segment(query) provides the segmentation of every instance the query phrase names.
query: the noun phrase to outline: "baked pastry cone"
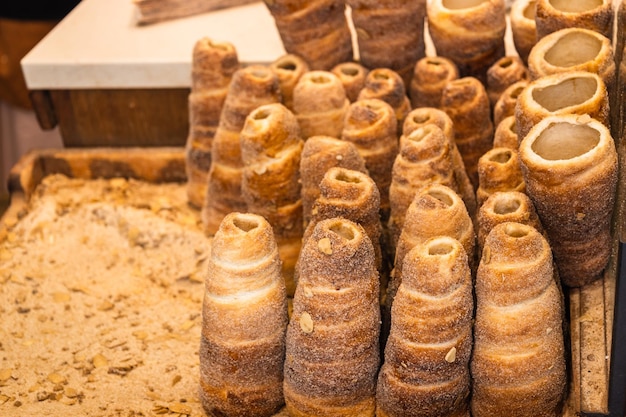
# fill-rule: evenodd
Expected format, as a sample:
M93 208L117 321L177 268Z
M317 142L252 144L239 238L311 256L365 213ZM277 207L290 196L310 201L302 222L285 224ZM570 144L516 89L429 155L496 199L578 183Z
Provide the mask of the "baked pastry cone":
M331 69L331 72L339 78L344 88L347 97L350 102L354 102L358 99L358 95L365 84L365 82L369 69L362 65L356 62L344 62L338 64Z
M451 145L441 129L435 125L427 125L422 128L416 130L407 135L403 135L400 140L400 150L394 162L392 170L392 179L389 191L390 205L390 214L388 225L392 254L395 247L404 223L406 211L417 193L424 187L433 183L443 184L458 192L458 188L452 168Z
M263 0L272 16L286 52L300 56L306 61L312 70L329 70L334 66L342 62L353 60L352 39L345 12L345 0Z
M476 314L474 328L474 348L470 366L473 384L471 404L472 417L490 416L561 416L567 382L564 340L562 295L556 281L550 246L544 237L533 227L517 223L504 223L495 226L486 239L482 257L478 268L475 286L476 300Z
M525 137L532 127L548 115L575 114L586 114L608 126L609 122L609 105L608 92L602 79L596 74L584 71L571 71L544 76L533 81L519 94L515 110L516 122L519 138Z
M329 71L309 71L301 77L293 92L293 111L296 116L302 132L302 136L305 140L311 136L324 135L335 137L340 137L343 127L344 119L350 103L346 96L344 88L339 78Z
M505 90L510 86L520 81L525 81L529 79L529 75L527 67L520 57L511 55L503 57L497 61L487 70L486 83L486 89L491 105L494 106L497 101Z
M384 359L377 382L377 417L442 416L469 416L469 404L470 386L469 363L472 347L473 292L471 275L467 255L459 241L447 236L439 236L413 248L404 259L404 278L392 305L390 334L385 347Z
M438 56L420 58L416 63L413 72L413 76L409 85L409 95L411 103L413 109L423 107L430 107L439 108L441 104L441 98L442 92L449 81L459 78L459 71L454 62L444 57Z
M378 99L362 99L351 104L344 122L344 127L341 137L344 140L354 143L363 158L370 177L374 180L380 192L380 202L381 216L384 222L388 217L390 209L389 196L389 189L391 181L392 169L399 147L398 143L397 122L394 111L388 103Z
M235 72L231 81L223 107L220 120L212 146L212 162L207 181L207 190L204 204L202 210L202 219L205 232L209 235L214 235L225 215L234 211L247 211L247 206L241 194L242 171L243 167L239 136L247 116L251 111L264 104L280 102L281 98L280 89L277 77L273 71L266 66L258 65L252 65L240 69Z
M519 138L517 132L517 127L515 121L515 115L510 116L506 117L497 125L494 135L494 140L493 147L504 147L517 150L519 146Z
M491 230L498 224L509 222L513 222L525 224L531 226L541 233L544 233L543 228L540 221L533 203L525 193L518 191L497 191L490 195L480 207L477 217L477 241L478 247L482 251L486 238Z
M390 305L402 280L404 260L407 254L416 246L425 242L429 239L438 236L448 236L460 242L468 258L469 265L473 268L475 264L474 258L476 239L474 227L472 220L460 197L450 188L441 184L432 184L422 189L414 198L406 213L405 221L398 241L394 264L386 302Z
M280 409L284 402L282 392L286 329L288 320L285 287L280 271L280 261L271 226L263 217L248 213L231 213L225 217L212 242L211 252L202 309L202 326L199 355L200 365L200 401L208 415L237 416L271 416Z
M613 88L616 69L613 53L613 49L610 40L599 33L588 29L574 27L556 31L540 39L530 52L528 59L528 67L531 80L555 73L574 71L586 71L598 74L603 80L609 91Z
M525 192L525 186L517 150L501 147L493 148L487 152L480 158L478 163L479 185L476 194L479 207L483 204L488 197L492 194L499 191L516 191Z
M527 64L530 51L537 42L537 34L535 18L536 4L536 0L515 0L511 6L509 14L512 38L514 46L518 54L525 64Z
M408 135L415 130L424 126L433 124L441 128L451 144L451 150L453 170L459 193L465 204L472 218L475 214L477 206L475 192L466 170L463 159L456 144L454 128L452 120L443 110L430 107L420 107L412 110L406 118L403 127L403 134Z
M480 157L487 151L492 148L494 128L491 118L491 109L485 88L477 78L471 77L465 77L448 83L442 95L442 108L450 117L454 124L456 144L462 156L467 173L475 189L478 185L477 163Z
M558 270L564 285L571 287L582 286L600 277L610 255L612 245L610 226L614 203L618 168L615 144L606 126L588 116L565 115L547 117L534 126L520 144L519 153L528 194L534 204L551 243Z
M282 99L282 103L290 110L293 110L293 90L302 76L304 74L309 71L309 67L305 60L299 56L294 54L286 54L273 61L269 66L276 74L279 81Z
M332 137L324 136L315 136L310 138L305 142L301 157L300 172L300 176L302 184L302 200L304 227L311 221L313 204L320 195L320 184L326 173L329 169L336 166L367 173L364 160L356 147L353 143Z
M515 83L506 88L504 92L500 96L493 107L493 123L496 128L503 119L507 117L515 114L515 108L517 104L517 100L522 91L529 83L526 79Z
M248 211L263 216L273 228L282 264L282 270L286 285L288 295L292 297L295 290L294 271L299 254L303 232L302 202L301 197L300 164L304 141L300 137L299 127L295 116L280 102L261 106L254 110L248 115L240 136L242 159L244 165L242 179L242 194Z
M425 44L424 31L426 12L426 0L416 0L407 2L403 0L390 0L383 2L376 0L345 0L351 10L351 16L355 31L358 46L360 62L367 68L388 68L398 73L402 78L406 86L409 84L415 63L425 56Z
M505 55L505 47L504 38L506 27L506 10L504 0L462 1L451 2L444 0L433 0L428 2L427 9L428 27L437 55L451 59L458 66L461 77L473 76L484 82L488 68Z
M592 2L581 0L558 1L544 0L536 0L536 13L535 18L537 34L539 39L549 34L561 29L575 27L584 28L598 32L611 40L613 36L613 25L614 13L612 0L601 0Z
M380 194L373 179L365 173L341 167L331 167L325 174L319 186L320 194L313 206L311 219L304 233L302 242L306 242L312 233L316 224L323 220L338 217L352 221L362 226L373 245L377 270L381 271L383 263L381 246L382 232L382 227L379 215L380 201Z
M387 102L394 109L398 123L398 131L401 131L403 122L405 118L411 109L411 104L406 92L404 81L397 72L387 68L377 68L370 71L367 75L365 84L358 97L359 100L377 98Z
M375 384L380 362L379 334L380 330L379 285L372 244L362 227L346 219L335 218L320 221L303 247L299 267L299 282L293 302L293 312L286 336L286 356L284 368L284 395L287 408L291 416L375 416Z
M240 67L237 52L232 44L227 42L217 42L205 37L198 40L194 45L192 57L191 91L188 97L189 127L189 134L186 141L185 154L187 181L187 195L189 203L196 208L201 208L205 198L207 177L211 162L211 153L212 143L218 126L222 108L233 73Z

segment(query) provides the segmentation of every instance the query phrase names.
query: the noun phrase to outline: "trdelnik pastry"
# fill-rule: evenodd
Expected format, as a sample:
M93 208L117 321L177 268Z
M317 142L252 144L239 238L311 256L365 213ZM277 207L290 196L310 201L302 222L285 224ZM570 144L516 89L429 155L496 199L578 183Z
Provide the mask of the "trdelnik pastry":
M527 193L533 202L549 238L562 282L567 286L576 287L587 284L601 277L610 256L612 246L611 233L611 224L618 174L618 159L615 143L606 126L586 115L569 115L547 117L534 126L520 144L519 152Z
M311 417L348 415L373 417L375 413L375 393L376 377L380 364L379 332L380 328L379 281L372 244L362 227L341 217L320 221L302 248L298 272L299 280L293 302L293 311L286 335L286 357L284 367L284 393L287 409L290 415Z
M271 417L284 403L282 390L285 347L285 335L288 319L285 286L280 271L280 261L271 226L263 217L248 213L230 213L225 217L213 239L202 309L202 330L199 355L200 363L200 399L204 408L209 415L231 415L254 417Z

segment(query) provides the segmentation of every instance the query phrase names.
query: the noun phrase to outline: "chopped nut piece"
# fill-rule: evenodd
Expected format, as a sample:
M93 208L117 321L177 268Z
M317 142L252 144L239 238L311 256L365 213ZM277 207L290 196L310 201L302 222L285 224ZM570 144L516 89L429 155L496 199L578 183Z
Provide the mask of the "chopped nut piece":
M445 356L445 360L450 363L451 363L455 362L456 358L456 347L452 347Z
M12 378L12 369L3 369L1 370L0 371L0 382L6 381L11 378Z
M299 321L301 330L305 333L312 333L313 331L314 326L313 321L311 315L307 312L303 312L301 316Z
M99 368L106 367L108 364L108 360L103 356L104 355L98 354L93 357L92 361L95 368Z
M63 384L67 383L67 379L65 377L61 375L56 373L53 373L48 375L47 379L54 384Z
M333 253L330 239L328 238L323 238L318 241L318 247L321 252L325 254L330 255Z

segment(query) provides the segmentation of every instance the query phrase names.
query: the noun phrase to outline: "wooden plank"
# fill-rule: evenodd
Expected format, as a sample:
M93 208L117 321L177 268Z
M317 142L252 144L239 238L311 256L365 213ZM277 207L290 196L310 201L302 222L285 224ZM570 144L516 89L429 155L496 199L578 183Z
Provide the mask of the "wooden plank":
M136 89L90 90L51 90L50 95L59 125L60 132L66 147L157 146L181 146L185 144L189 128L188 113L188 87L179 89Z

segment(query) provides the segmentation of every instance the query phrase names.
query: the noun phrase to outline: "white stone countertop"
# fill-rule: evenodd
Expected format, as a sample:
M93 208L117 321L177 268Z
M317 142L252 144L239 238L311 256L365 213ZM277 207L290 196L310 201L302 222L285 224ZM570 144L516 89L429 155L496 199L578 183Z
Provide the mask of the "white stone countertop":
M27 85L30 90L47 89L106 89L129 88L184 88L190 86L191 60L193 47L196 41L203 37L208 37L216 41L228 41L234 45L242 63L269 63L285 53L273 18L262 1L246 5L148 25L138 26L136 20L136 7L131 0L84 0L23 58L21 62Z

